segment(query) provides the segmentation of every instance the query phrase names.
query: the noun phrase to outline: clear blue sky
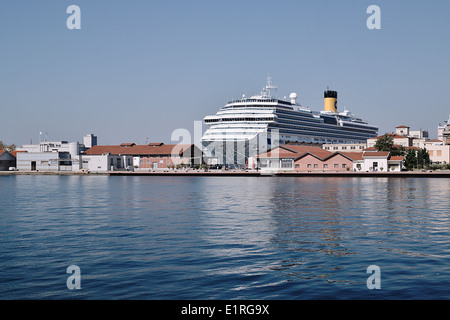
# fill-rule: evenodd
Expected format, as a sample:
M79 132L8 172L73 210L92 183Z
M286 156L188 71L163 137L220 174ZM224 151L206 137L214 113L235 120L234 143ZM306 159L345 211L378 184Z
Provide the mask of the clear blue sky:
M171 132L179 127L193 130L193 122L214 113L230 99L260 93L269 72L278 88L277 95L281 98L294 91L298 93L300 102L316 110L323 109L323 91L328 85L339 92L338 110L345 108L380 127L380 133L391 132L398 125L408 125L415 129L427 129L435 137L437 124L447 119L450 112L449 94L450 74L449 54L450 50L450 1L363 0L267 1L262 0L190 1L85 0L21 1L6 0L0 2L0 97L1 115L0 140L19 145L38 141L40 131L47 131L49 140L80 141L85 133L97 134L100 144L117 144L123 142L163 141L170 144ZM370 30L366 28L367 8L371 3L381 7L381 30ZM81 9L81 30L68 30L66 7L76 3Z

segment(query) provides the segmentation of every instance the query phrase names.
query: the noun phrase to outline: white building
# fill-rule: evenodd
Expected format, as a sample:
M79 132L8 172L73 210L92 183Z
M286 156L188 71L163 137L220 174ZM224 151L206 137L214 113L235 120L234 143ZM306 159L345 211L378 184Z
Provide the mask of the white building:
M443 124L439 123L438 126L438 139L442 141L444 141L444 131L448 131L447 126L450 125L450 114L448 120L444 121L444 123Z
M58 141L42 141L38 144L27 144L16 150L23 152L17 152L17 169L20 171L77 171L82 168L81 152L87 149L85 145L78 142ZM87 135L83 140L92 143L96 143L96 137L93 135Z
M379 151L366 151L358 155L360 157L353 157L353 171L378 172L397 172L403 170L403 166L404 156L391 156L389 152Z
M325 150L333 152L361 152L368 147L366 142L363 143L349 143L323 144L322 147Z
M100 155L82 155L82 168L86 169L90 172L96 172L119 171L134 171L133 162L133 155L114 155L107 153Z

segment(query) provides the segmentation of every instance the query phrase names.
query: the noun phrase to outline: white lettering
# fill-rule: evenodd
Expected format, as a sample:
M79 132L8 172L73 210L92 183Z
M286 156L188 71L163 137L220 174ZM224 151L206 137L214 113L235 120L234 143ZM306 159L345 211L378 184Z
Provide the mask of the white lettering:
M379 267L375 265L370 265L367 269L367 273L371 273L371 276L368 277L367 282L367 288L371 290L374 289L381 289L381 272Z
M215 307L199 307L191 306L189 303L188 307L182 307L181 314L186 315L207 315L210 317L212 317L213 316L215 311Z
M70 273L72 275L68 277L66 284L68 289L72 290L75 289L81 289L81 274L80 269L78 266L74 265L70 265L67 269L66 273Z
M368 29L371 30L377 29L381 29L381 10L379 6L375 5L372 5L367 8L367 14L372 14L367 20L366 24Z
M68 18L66 22L67 28L70 30L77 29L81 29L81 11L79 6L75 5L69 5L71 6L67 7L66 13L71 14L72 12L72 15L68 17Z

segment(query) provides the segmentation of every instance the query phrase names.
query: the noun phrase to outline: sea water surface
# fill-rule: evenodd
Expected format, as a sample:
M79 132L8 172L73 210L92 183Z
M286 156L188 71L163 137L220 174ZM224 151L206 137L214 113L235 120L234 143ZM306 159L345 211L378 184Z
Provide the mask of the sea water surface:
M450 180L442 178L267 177L135 176L13 176L0 176L0 299L319 299L450 299ZM81 289L69 290L67 286L67 267L76 264L80 269ZM368 289L369 265L379 266L379 289Z

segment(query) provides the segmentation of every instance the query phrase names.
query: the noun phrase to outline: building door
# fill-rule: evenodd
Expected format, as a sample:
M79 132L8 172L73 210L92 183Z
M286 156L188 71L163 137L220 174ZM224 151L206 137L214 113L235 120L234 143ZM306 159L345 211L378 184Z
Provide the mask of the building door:
M36 170L36 161L31 161L31 170L34 171Z
M158 167L157 162L153 162L152 164L152 168L155 169L159 168Z

